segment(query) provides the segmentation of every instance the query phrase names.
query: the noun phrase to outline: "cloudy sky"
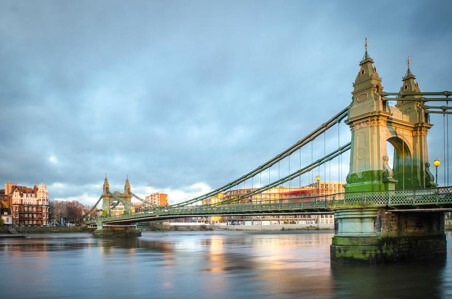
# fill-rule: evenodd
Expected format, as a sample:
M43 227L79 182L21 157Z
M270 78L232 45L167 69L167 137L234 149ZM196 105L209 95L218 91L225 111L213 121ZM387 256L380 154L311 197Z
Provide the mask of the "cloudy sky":
M398 91L406 68L406 57L411 56L413 71L423 91L452 90L452 3L448 1L243 1L2 1L0 7L0 181L12 181L27 185L43 182L48 185L51 199L77 199L87 204L94 202L101 192L102 180L107 173L114 188L122 188L127 174L135 191L142 195L153 190L169 191L172 203L227 183L270 158L304 136L350 102L352 87L363 52L364 37L369 38L369 52L374 60L386 91ZM438 124L431 132L431 159L442 155L442 122L439 116L432 119Z

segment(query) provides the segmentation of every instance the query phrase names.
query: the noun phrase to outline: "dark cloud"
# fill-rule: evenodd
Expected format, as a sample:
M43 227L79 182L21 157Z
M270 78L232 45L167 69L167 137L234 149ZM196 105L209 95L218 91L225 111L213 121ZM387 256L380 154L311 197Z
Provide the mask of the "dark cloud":
M452 20L446 14L452 8L448 1L394 3L389 1L363 3L326 1L315 3L295 1L214 1L94 1L42 1L34 3L3 1L0 5L0 116L2 124L0 128L0 176L4 181L11 180L29 184L43 182L54 187L51 194L62 198L88 194L95 196L94 186L100 183L106 172L119 187L127 173L135 185L180 190L199 182L215 187L233 179L268 159L302 137L349 103L352 86L363 51L363 38L369 37L369 50L378 68L386 90L398 91L404 73L406 56L412 56L412 67L423 90L445 90L451 87ZM439 126L432 131L432 141L441 142ZM439 155L433 147L431 155Z

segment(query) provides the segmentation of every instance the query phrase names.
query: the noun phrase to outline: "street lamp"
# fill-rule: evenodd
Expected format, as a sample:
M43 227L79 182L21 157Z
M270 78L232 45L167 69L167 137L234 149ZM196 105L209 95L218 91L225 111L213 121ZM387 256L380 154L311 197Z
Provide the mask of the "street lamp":
M438 167L439 167L441 163L439 159L435 159L433 162L434 167L435 165L436 173L436 183L438 186Z
M319 175L318 174L315 178L317 182L318 190L318 195L320 198L320 179L321 179Z

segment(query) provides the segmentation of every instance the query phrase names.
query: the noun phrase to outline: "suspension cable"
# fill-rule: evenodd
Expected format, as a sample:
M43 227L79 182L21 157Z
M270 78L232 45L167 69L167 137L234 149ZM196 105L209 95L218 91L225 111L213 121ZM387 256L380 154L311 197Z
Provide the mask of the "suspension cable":
M301 147L299 150L299 169L301 169L302 162L301 159L302 155L301 157ZM299 187L301 188L302 183L301 178L301 174L299 177Z
M125 206L132 206L132 204L118 197L112 193L110 192L107 193L115 199L115 200L119 201Z
M446 186L449 186L449 114L446 114L446 131L447 129L446 136L446 175ZM446 101L446 106L449 106L449 101Z
M326 132L323 132L323 144L324 142L323 151L323 156L327 155L326 154ZM326 168L327 164L325 164L327 163L323 164L324 176L323 181L326 181Z
M138 196L132 192L130 192L132 196L139 200L145 204L152 206L156 206L156 205Z
M288 165L289 175L291 172L291 155L289 155L288 158ZM291 181L288 182L289 189L290 191L291 185Z
M446 114L443 114L443 145L444 147L443 158L445 165L443 168L443 186L447 186L446 183L447 157L447 153L446 155L447 149L447 145L446 141L447 137L446 118Z
M82 216L83 219L87 216L92 213L95 208L96 208L100 201L103 197L103 194L102 194L91 209Z
M283 159L300 148L304 146L316 138L324 132L346 117L347 117L348 113L348 106L324 123L319 127L287 149L265 163L259 166L253 170L239 178L223 186L205 194L183 202L175 204L170 207L176 207L188 205L193 203L198 202L215 195L241 183L245 180L254 175L270 167Z
M323 157L308 165L303 168L296 171L282 178L267 185L252 191L245 194L240 195L236 198L225 201L218 203L219 205L226 204L239 201L243 199L263 192L277 186L282 184L298 176L311 171L316 168L340 155L346 151L350 150L351 146L351 142L350 142L343 146Z
M340 183L341 179L341 170L340 172L341 162L340 157L338 157L338 180ZM340 147L340 127L338 123L338 147Z
M115 201L114 203L110 208L110 209L114 209L119 205L120 201Z
M314 160L313 155L313 140L311 143L311 163L313 163L313 158ZM314 182L314 174L315 173L311 172L311 182Z

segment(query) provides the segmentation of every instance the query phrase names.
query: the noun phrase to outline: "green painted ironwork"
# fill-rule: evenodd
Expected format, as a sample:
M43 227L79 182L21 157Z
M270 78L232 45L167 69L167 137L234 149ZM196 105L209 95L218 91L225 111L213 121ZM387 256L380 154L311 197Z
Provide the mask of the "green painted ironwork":
M443 187L441 188L420 189L414 190L344 193L335 194L316 197L294 197L287 199L276 201L264 201L253 203L232 204L218 205L201 205L177 207L161 207L132 214L127 214L111 217L99 217L98 219L86 222L86 224L94 224L97 220L104 224L121 223L131 223L163 220L169 218L174 218L221 215L225 216L229 215L270 214L285 214L307 212L321 212L330 213L331 211L352 208L364 208L387 207L391 208L404 207L415 209L421 207L452 207L452 187Z

